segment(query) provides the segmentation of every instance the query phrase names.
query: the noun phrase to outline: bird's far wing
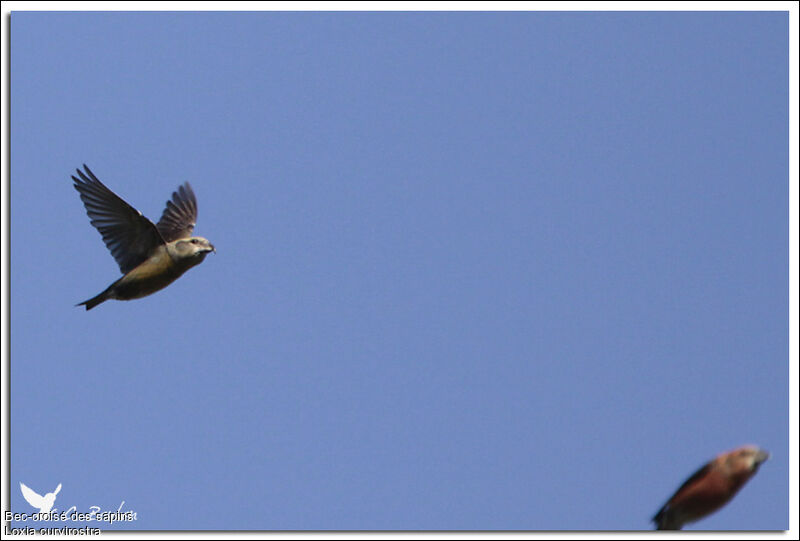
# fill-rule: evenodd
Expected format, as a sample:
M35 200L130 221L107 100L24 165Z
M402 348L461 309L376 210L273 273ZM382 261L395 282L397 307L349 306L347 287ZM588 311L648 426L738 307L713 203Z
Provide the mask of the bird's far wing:
M707 475L712 466L713 461L704 465L688 478L675 492L652 519L654 522L659 523L664 514L670 507L672 501L697 481Z
M106 245L119 265L121 272L125 274L147 259L154 249L165 242L153 223L115 194L99 181L84 163L85 173L77 169L78 177L73 176L74 186L79 193L92 224L101 234Z
M659 510L653 518L653 522L657 523L661 522L661 519L670 507L670 505L674 503L673 500L682 495L682 493L696 482L706 476L711 468L713 461L708 463L695 472L685 481L683 483Z
M190 185L187 181L177 189L172 195L172 199L167 201L166 207L157 225L158 230L165 241L170 242L177 239L190 237L197 220L197 205L196 198Z
M58 485L53 493L55 495L57 495L60 491L62 487L62 485L60 482L59 485Z
M706 464L699 469L693 474L678 488L673 497L681 493L692 485L697 481L702 478L706 476L711 468L713 463L713 461Z
M25 485L24 483L20 483L20 487L23 495L26 501L32 506L36 508L41 508L44 504L44 498Z

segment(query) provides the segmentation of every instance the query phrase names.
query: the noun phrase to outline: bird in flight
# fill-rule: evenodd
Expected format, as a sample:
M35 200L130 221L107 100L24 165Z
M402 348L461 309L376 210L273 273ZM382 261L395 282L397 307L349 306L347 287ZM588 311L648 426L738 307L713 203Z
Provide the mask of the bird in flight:
M32 506L38 509L40 513L48 513L52 510L56 497L56 496L63 486L60 483L52 493L47 493L44 497L38 494L23 483L20 483L20 489L26 501Z
M769 453L755 446L745 446L721 454L698 470L684 482L652 519L658 530L680 530L685 524L699 520L723 507L757 471L760 465L769 458Z
M191 236L197 217L197 202L191 187L187 181L174 192L156 225L102 184L84 163L85 172L77 169L77 177L73 175L74 187L79 193L92 225L99 231L105 243L119 266L123 276L98 295L77 305L84 306L89 310L109 299L130 300L144 297L166 287L192 267L201 263L209 252L216 252L214 246L205 238Z

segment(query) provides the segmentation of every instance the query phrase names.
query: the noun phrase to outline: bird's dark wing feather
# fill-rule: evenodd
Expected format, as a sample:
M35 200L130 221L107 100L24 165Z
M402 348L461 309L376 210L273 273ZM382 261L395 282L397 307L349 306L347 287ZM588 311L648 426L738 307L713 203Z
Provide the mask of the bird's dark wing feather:
M707 475L712 466L713 461L706 464L700 468L694 473L676 490L675 494L679 493L694 483L699 479Z
M669 509L670 503L675 496L698 480L706 475L711 468L713 462L709 462L700 468L687 479L684 482L675 492L652 519L655 523L660 523L661 519L668 509Z
M167 201L166 207L157 225L158 230L165 241L170 242L177 239L186 238L190 237L197 220L197 205L196 198L190 185L187 181L177 189L172 195L172 199Z
M147 259L154 249L165 242L155 225L138 211L129 205L100 182L84 163L85 172L77 170L78 177L73 176L74 186L79 193L92 224L100 232L105 243L118 264L122 273L125 274Z

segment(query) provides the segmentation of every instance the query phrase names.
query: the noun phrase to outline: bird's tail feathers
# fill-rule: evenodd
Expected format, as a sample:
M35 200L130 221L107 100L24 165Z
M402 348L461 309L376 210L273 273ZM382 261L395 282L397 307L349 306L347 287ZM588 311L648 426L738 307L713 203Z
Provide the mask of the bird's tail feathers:
M86 311L90 310L101 303L108 299L107 291L105 291L92 298L75 305L78 306L86 306Z

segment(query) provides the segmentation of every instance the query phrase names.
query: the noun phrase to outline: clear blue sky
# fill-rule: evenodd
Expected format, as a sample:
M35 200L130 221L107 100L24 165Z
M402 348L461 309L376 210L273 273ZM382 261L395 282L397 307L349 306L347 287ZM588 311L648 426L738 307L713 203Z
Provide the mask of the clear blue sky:
M687 476L717 453L751 442L767 448L774 456L728 506L693 529L788 529L788 14L776 13L14 13L11 17L11 501L14 511L32 512L18 489L20 481L43 494L62 482L55 508L136 510L139 520L120 529L650 529L649 519ZM114 191L154 221L177 185L190 180L200 201L196 233L210 239L219 251L171 286L141 301L104 303L90 312L74 307L118 278L119 270L87 216L69 177L84 162Z

